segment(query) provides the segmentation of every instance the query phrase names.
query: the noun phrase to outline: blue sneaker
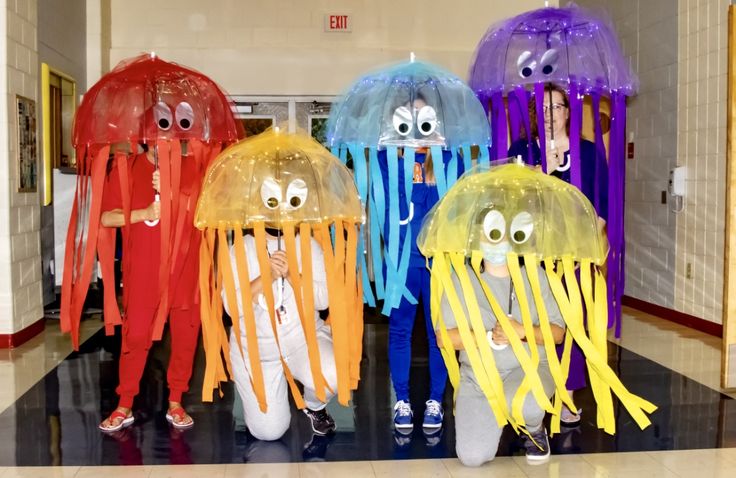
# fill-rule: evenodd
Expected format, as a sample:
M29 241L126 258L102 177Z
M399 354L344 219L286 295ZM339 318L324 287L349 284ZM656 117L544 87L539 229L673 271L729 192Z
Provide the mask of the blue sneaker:
M444 414L442 405L438 401L429 399L425 404L426 406L424 417L423 428L438 428L442 427L443 418Z
M394 410L394 424L396 429L409 429L413 428L413 414L410 403L407 401L401 400L395 403Z

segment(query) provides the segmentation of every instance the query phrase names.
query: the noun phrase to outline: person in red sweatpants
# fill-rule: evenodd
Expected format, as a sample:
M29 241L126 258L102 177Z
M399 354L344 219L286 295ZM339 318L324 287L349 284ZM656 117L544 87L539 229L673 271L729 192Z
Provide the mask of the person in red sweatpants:
M130 226L123 229L124 252L122 260L123 272L123 308L122 347L119 365L119 384L116 391L120 398L117 409L98 426L103 431L116 431L133 423L132 407L146 363L148 352L152 344L152 329L161 294L159 279L161 229L159 224L151 225L144 222L158 220L160 213L160 204L154 198L159 189L159 173L155 169L152 151L143 146L144 152L133 157L129 169L129 176L131 208ZM169 394L168 421L177 428L187 428L193 426L193 420L181 405L182 394L188 390L199 333L200 317L198 286L198 256L200 237L193 225L193 217L201 175L197 171L193 160L183 156L181 166L181 180L177 218L171 229L179 228L178 246L173 256L169 286L171 308L168 322L171 335L171 352L167 375ZM123 227L125 223L118 165L113 163L107 178L103 195L101 223L103 227Z

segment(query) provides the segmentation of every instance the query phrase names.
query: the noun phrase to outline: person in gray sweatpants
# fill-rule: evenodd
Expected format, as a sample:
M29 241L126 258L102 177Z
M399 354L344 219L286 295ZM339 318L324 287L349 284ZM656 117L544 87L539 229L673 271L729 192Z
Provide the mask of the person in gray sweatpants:
M289 428L291 416L288 394L289 389L281 361L281 355L295 379L304 386L305 413L310 420L313 432L319 435L325 435L335 431L335 422L315 393L306 341L289 276L301 271L289 271L285 252L279 248L283 242L273 235L267 233L267 245L273 281L271 285L278 317L277 323L278 345L275 338L266 302L262 293L261 274L257 258L255 238L251 235L245 235L244 241L253 301L248 306L253 307L255 318L258 347L265 386L267 409L265 413L261 411L251 384L251 367L248 358L246 331L242 314L241 294L233 245L229 253L235 279L238 310L232 311L223 292L224 306L229 315L240 322L241 343L243 348L243 355L237 343L234 328L230 334L230 357L234 379L241 404L245 425L253 436L260 440L278 440ZM322 247L312 238L311 242L313 283L315 311L311 311L315 324L322 374L329 388L325 391L327 403L335 395L332 391L337 390L337 378L330 327L319 317L318 310L326 309L329 305ZM297 261L301 269L301 252L297 249ZM298 234L296 244L300 243Z
M467 466L479 466L494 459L498 448L502 430L498 425L487 399L481 390L459 336L455 318L446 296L442 296L442 309L443 319L454 348L459 350L460 380L455 406L456 452L460 461ZM476 276L470 266L466 266L480 310L487 336L491 344L497 368L502 378L506 400L510 410L513 398L524 378L525 374L495 316ZM486 258L481 276L510 318L513 325L527 349L531 340L527 340L521 321L520 309L503 254L494 264ZM530 392L525 399L522 410L527 429L534 440L526 439L526 457L531 462L544 462L550 455L548 437L542 423L545 413ZM537 345L540 359L538 370L544 389L548 397L554 393L554 383L550 373L539 326L539 320L525 269L521 269L535 331L534 341ZM540 268L539 276L543 299L547 310L555 342L560 343L564 337L565 325L544 273ZM453 274L455 289L467 314L467 309L458 278Z

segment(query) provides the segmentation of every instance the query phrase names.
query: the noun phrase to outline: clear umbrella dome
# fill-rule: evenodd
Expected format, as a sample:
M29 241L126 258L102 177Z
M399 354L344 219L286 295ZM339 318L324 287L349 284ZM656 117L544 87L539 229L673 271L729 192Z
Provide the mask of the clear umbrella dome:
M523 165L509 164L490 168L478 166L460 178L456 184L425 217L417 242L421 252L429 257L446 252L461 252L469 256L474 251L482 251L486 245L494 246L502 242L508 242L510 249L518 254L535 254L541 258L559 258L568 254L577 259L586 258L600 265L606 260L607 244L603 235L599 232L595 210L585 196L572 185Z
M355 144L365 147L378 147L397 146L418 147L441 146L446 149L469 145L487 145L490 139L489 127L483 108L470 88L457 76L439 67L425 62L414 61L400 63L365 75L353 84L333 108L329 119L327 136L329 146L338 147L348 144Z
M478 93L508 92L518 86L549 82L565 84L572 81L580 84L585 92L599 87L602 91L620 91L628 96L634 94L638 87L638 81L622 52L613 28L607 19L575 5L571 4L563 8L544 8L524 13L491 26L478 44L471 66L469 77L470 86Z
M201 73L174 63L165 61L154 55L146 54L120 62L116 67L97 82L84 96L76 115L73 130L73 142L75 146L90 144L109 144L134 141L151 142L161 139L196 139L204 141L233 142L242 136L242 128L232 115L230 101L216 83Z
M271 129L263 133L235 144L223 151L207 169L195 216L195 225L199 228L216 227L221 228L248 227L257 222L264 222L277 226L285 222L298 223L302 222L319 223L340 220L359 222L362 218L362 210L356 189L349 171L340 161L314 139L302 133L290 134L282 130Z

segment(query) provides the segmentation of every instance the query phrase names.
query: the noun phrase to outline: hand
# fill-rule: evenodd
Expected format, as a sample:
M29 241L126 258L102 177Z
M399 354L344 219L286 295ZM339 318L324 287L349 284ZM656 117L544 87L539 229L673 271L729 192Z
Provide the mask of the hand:
M160 211L161 207L160 202L154 200L145 210L145 219L149 221L154 221L160 219Z
M160 193L160 170L155 170L152 176L152 186L154 190L158 193Z
M494 342L499 345L509 344L510 342L507 335L502 328L498 321L492 331L492 337ZM526 336L525 330L522 324L521 324L515 320L510 318L510 322L516 333L522 341Z
M280 250L274 252L270 257L271 274L273 279L282 278L287 278L289 274L288 273L288 263L287 258L285 252Z
M551 148L546 151L547 170L547 174L551 174L561 165L563 160L563 156L557 148Z

